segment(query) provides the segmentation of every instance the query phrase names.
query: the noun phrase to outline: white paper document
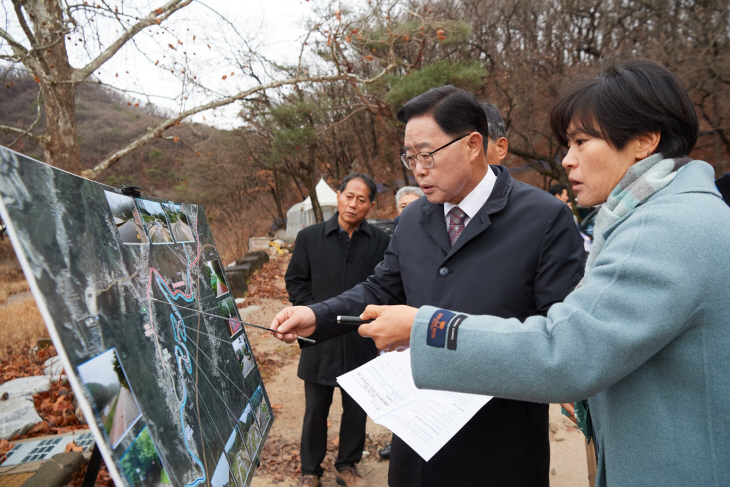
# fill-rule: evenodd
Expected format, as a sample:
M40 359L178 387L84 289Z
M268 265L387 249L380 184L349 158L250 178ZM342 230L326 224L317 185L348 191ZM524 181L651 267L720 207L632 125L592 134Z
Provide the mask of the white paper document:
M337 378L339 384L365 411L375 422L386 427L397 435L427 461L445 445L492 397L479 395L419 389L414 384L410 362L410 349L403 352L393 352L384 354L354 370Z

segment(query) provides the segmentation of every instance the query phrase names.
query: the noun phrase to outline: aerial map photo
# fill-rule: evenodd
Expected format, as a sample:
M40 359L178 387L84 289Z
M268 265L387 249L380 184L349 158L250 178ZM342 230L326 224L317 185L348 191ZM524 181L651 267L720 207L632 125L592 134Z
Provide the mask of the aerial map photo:
M0 214L47 327L116 486L249 486L274 418L262 379L220 264L220 260L202 206L123 194L120 190L78 177L0 146Z

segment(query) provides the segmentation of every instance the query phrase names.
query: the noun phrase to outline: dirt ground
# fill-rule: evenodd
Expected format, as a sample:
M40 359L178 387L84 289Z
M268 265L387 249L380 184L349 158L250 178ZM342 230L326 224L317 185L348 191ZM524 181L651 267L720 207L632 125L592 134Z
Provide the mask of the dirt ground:
M298 346L283 344L265 332L249 328L247 332L257 361L263 372L265 386L276 418L261 459L261 464L252 483L252 487L294 486L299 476L299 445L304 409L304 389L302 381L296 377L299 353ZM584 441L581 433L568 419L561 415L559 405L550 405L551 487L584 487L588 486ZM255 306L261 308L250 313L244 307L242 319L249 322L268 326L278 310L289 304L285 298L283 276L288 259L283 258L268 265L264 272L269 285L282 292L268 293L278 295L279 299L256 297L247 298L244 306ZM368 418L366 448L359 470L372 487L387 486L388 462L380 459L376 452L390 440L390 431ZM324 462L325 474L322 479L322 487L336 487L334 461L336 455L339 420L342 411L339 391L336 391L329 417L328 452Z

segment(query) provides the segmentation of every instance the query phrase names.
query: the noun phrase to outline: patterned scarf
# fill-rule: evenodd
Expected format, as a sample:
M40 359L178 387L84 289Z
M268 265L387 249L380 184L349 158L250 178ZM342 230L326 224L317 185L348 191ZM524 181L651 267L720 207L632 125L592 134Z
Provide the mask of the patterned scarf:
M664 159L661 153L657 153L638 162L631 166L618 184L611 192L606 202L597 213L594 231L594 240L587 260L585 272L587 274L593 265L604 244L604 233L617 221L670 183L676 175L678 170L692 160L686 156L670 159Z

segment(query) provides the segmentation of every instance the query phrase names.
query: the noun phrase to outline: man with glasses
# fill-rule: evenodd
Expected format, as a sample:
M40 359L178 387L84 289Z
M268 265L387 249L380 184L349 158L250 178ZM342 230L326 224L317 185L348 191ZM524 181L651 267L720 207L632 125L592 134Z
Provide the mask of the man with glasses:
M486 115L473 95L451 86L433 89L407 102L398 113L399 120L406 124L403 163L411 170L426 196L406 208L384 258L367 281L334 298L312 306L285 308L274 319L271 326L285 342L293 342L295 333L321 341L347 332L332 322L337 315L359 314L369 304L422 306L427 304L472 314L486 314L523 319L535 314L545 314L552 304L562 300L582 277L583 249L568 207L541 190L514 180L504 166L488 165L486 153L489 131ZM494 398L479 412L427 463L397 436L393 438L389 471L389 486L549 486L548 405ZM435 346L458 347L458 333L453 333Z

